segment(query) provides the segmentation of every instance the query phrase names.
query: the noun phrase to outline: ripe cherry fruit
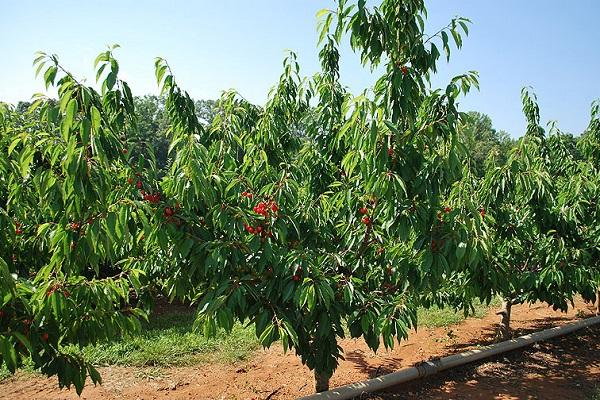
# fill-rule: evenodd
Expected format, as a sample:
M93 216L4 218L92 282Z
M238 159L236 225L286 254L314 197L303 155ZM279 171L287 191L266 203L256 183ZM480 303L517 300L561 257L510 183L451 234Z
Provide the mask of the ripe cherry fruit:
M17 227L15 230L15 234L18 235L19 235L23 234L23 230Z
M405 75L408 73L408 68L406 66L402 66L401 69L402 74Z
M139 189L143 188L142 187L142 182L140 179L138 182L137 180L136 187Z
M453 210L449 207L447 205L444 209L444 211L447 213L449 213Z
M362 222L366 225L369 225L371 223L371 219L367 216L366 216L362 218Z
M127 181L128 184L133 184L134 181L133 178L128 178Z
M393 148L389 148L387 151L388 156L391 157L394 155L394 150Z
M359 213L363 215L366 215L368 213L368 209L366 207L363 207L359 208Z
M293 275L292 279L296 282L300 280L300 276L298 275Z
M173 209L169 207L165 207L164 210L164 215L168 217L170 217L174 215L174 211Z
M49 338L49 334L47 332L43 332L45 333L42 333L41 338L42 341L47 342Z

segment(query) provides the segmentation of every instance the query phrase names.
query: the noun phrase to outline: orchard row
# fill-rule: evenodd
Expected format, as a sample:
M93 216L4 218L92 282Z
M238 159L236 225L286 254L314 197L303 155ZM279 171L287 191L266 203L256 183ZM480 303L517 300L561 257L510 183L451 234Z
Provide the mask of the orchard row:
M337 9L320 12L320 73L303 78L294 53L285 58L282 74L263 108L249 103L233 91L224 93L209 124L197 118L191 97L179 87L167 61L156 59L156 77L168 117L170 168L166 172L157 170L153 149L138 140L140 123L130 88L120 77L113 46L98 56L95 63L98 90L79 81L52 55L41 53L33 63L47 86L58 89L58 100L39 95L26 113L1 105L0 122L0 360L13 372L28 357L45 374L58 376L61 386L74 385L80 393L88 376L97 383L101 376L80 356L64 349L70 344L81 346L139 330L157 293L198 305L196 328L207 335L250 321L264 347L280 340L285 350L292 349L315 374L317 391L325 390L342 354L337 341L346 334L363 339L373 349L392 347L417 325L416 307L444 306L469 311L475 301L489 302L494 296L503 296L507 318L514 303L541 301L564 310L577 293L592 301L599 283L600 110L594 104L589 129L576 143L554 128L547 135L541 127L535 97L526 89L522 95L528 130L504 163L490 157L483 179L473 174L460 126L464 116L457 108L456 99L478 83L474 71L454 78L443 90L432 90L429 80L443 52L448 59L468 31L468 19L456 18L432 37L424 34L425 7L422 0L383 0L376 9L359 2L339 0ZM340 80L338 48L347 39L366 67L383 73L371 91L354 97Z

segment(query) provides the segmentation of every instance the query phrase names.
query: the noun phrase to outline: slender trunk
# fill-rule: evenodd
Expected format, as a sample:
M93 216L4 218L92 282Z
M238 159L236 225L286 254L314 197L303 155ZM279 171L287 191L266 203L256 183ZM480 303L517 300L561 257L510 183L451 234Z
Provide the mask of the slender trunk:
M599 288L596 294L596 304L597 306L596 315L600 316L600 290Z
M314 373L315 381L315 390L317 393L322 392L329 390L329 384L330 376L327 374L323 372L317 372L315 369Z
M500 327L499 332L499 336L504 340L510 339L511 335L510 328L510 323L512 303L510 299L503 299L501 309L496 313L501 316Z

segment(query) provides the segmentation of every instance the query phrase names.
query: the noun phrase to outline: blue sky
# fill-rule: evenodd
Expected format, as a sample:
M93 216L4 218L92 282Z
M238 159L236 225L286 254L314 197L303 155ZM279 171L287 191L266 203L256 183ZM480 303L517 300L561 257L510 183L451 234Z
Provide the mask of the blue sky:
M135 94L157 93L152 67L155 56L166 57L175 71L179 83L195 98L217 98L222 90L234 88L251 101L263 103L269 88L276 82L281 70L281 63L286 49L297 51L303 74L312 74L318 69L315 14L319 9L333 6L332 0L262 0L176 1L154 0L52 1L2 1L0 10L0 100L14 102L44 90L41 81L35 79L31 63L35 51L41 50L58 54L63 64L78 76L93 80L93 59L107 44L118 43L123 47L117 51L123 78L129 82ZM442 63L439 75L434 78L434 86L444 86L452 76L472 69L480 72L481 92L473 92L461 101L463 110L477 110L490 114L496 128L505 130L516 137L523 133L525 125L520 103L520 88L532 85L539 98L543 122L556 119L564 131L579 134L587 126L591 101L600 97L600 30L597 19L600 14L600 0L561 1L555 0L428 0L429 32L443 26L455 15L465 16L474 21L462 51L454 53L450 64ZM342 52L342 79L356 93L373 82L373 77L361 68L356 56L345 47Z

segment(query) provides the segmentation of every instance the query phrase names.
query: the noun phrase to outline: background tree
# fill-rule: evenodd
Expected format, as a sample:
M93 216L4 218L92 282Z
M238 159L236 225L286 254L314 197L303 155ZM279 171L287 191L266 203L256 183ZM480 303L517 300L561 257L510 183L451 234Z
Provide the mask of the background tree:
M475 111L471 111L464 114L460 124L459 131L461 135L462 142L466 145L469 152L472 172L479 177L484 175L486 168L486 161L499 166L505 164L511 149L515 144L515 142L506 131L498 131L493 128L491 119L488 115Z

